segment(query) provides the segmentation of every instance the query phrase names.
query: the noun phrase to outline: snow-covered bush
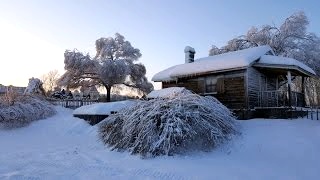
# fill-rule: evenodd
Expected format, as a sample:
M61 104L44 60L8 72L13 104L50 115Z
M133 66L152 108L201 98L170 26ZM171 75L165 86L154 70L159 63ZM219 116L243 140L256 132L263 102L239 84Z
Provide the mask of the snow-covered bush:
M53 106L48 102L40 97L30 96L25 96L27 95L23 96L19 96L16 101L13 105L7 105L3 103L0 102L0 128L13 128L22 127L27 125L32 122L32 121L49 117L55 114L55 110Z
M236 122L234 117L231 112L214 97L203 97L190 92L175 95L177 96L166 98L158 98L147 101L140 101L135 105L121 110L116 114L111 115L99 124L99 134L103 142L118 151L127 150L134 154L139 154L143 157L152 157L160 155L171 155L184 153L196 150L207 151L212 149L225 142L238 133Z
M4 95L0 95L0 109L2 106L6 106L13 105L18 97L19 96L17 92L13 90L13 88L11 87L7 87L7 89Z
M29 81L28 85L25 90L24 94L27 95L32 95L36 94L45 95L45 92L42 86L43 84L40 79L36 78L33 78L33 77L29 79Z

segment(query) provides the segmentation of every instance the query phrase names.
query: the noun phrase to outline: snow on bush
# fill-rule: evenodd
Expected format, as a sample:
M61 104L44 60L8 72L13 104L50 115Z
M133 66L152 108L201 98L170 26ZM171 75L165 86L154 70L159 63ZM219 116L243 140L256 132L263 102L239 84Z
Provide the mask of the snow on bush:
M29 81L28 85L25 90L24 94L29 95L36 94L40 94L44 95L44 90L42 86L43 84L40 79L36 78L33 78L33 77L29 79Z
M181 87L168 87L170 88L166 88L158 90L154 90L151 92L146 96L147 99L160 98L168 98L177 96L179 94L190 94L190 91L185 88Z
M0 102L0 128L13 128L22 127L27 125L33 121L35 120L42 119L46 118L55 114L55 110L53 106L48 102L40 97L26 96L20 96L13 105L7 105L3 103Z
M228 140L238 133L236 122L234 117L231 112L214 97L204 97L190 93L186 93L178 94L174 97L153 99L148 101L140 101L135 105L121 110L116 114L110 116L99 124L99 134L103 142L109 145L114 150L127 150L133 154L139 154L143 157L152 157L160 155L168 155L181 154L196 150L207 151L214 148Z

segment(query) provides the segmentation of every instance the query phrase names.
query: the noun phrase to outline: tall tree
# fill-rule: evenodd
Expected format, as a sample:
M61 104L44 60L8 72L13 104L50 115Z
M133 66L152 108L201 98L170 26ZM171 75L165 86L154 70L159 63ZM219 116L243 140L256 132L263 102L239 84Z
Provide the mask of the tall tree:
M145 75L146 73L146 69L144 65L140 63L135 63L141 56L140 50L132 46L130 42L125 40L125 37L116 32L115 38L112 37L96 39L96 54L94 58L90 58L89 54L85 55L82 53L74 50L72 51L66 50L64 56L65 69L66 71L59 80L59 84L73 88L86 85L87 86L94 86L99 85L105 87L107 92L107 101L110 101L111 87L117 84L122 84L130 87L137 88L146 93L147 93L153 90L153 86L147 79Z
M226 45L220 48L214 45L212 47L209 51L209 55L214 55L232 51L234 51L262 45L268 45L272 48L276 55L293 58L298 60L308 65L314 69L319 76L320 74L320 38L315 34L307 31L307 27L309 23L308 19L304 13L305 12L298 12L293 14L289 17L278 27L274 25L265 25L260 28L254 27L248 30L247 34L235 38L228 41ZM316 95L320 93L320 81L317 79L309 79L307 85L307 89L308 97L313 97L310 100L310 104L315 104L320 102L320 96Z
M44 85L42 85L46 93L52 92L57 85L57 82L60 76L58 70L54 70L50 71L46 74L42 75L41 80L43 84Z
M307 27L309 23L308 19L303 12L297 12L292 15L285 20L283 24L278 27L271 25L265 25L260 28L254 27L248 30L247 34L238 37L230 40L225 46L219 48L214 45L212 47L209 51L209 55L214 55L224 53L226 52L239 50L262 45L268 45L272 48L276 55L294 58L307 64L312 67L316 70L317 74L320 74L320 39L317 35L313 33L307 32Z

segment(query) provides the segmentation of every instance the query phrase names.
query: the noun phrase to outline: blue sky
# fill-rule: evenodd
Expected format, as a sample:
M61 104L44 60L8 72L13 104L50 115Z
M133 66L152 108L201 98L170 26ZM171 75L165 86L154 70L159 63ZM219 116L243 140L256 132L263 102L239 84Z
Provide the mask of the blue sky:
M309 19L310 23L308 30L320 36L320 13L318 9L320 2L316 1L304 1L300 0L282 1L242 0L244 1L228 0L194 1L188 0L117 0L111 1L107 0L101 1L95 0L30 0L26 1L8 0L0 0L0 51L2 55L0 59L0 84L26 86L29 78L33 76L38 77L50 70L57 69L63 72L63 54L65 49L77 49L85 52L94 53L94 43L97 38L113 36L117 31L121 34L135 46L140 49L143 55L139 61L146 65L149 81L155 73L173 65L184 63L184 55L183 50L186 45L194 47L196 51L196 58L207 56L212 43L220 47L230 39L243 34L252 26L260 26L266 24L272 24L279 25L285 18L298 11L304 11Z

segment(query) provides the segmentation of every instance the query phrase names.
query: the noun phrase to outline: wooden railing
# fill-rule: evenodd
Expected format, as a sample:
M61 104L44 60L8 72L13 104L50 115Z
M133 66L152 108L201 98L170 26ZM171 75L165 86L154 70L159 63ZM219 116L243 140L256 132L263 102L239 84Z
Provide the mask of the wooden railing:
M307 118L313 120L320 120L320 106L316 106L318 107L311 107L306 109L307 111Z
M98 101L96 100L76 100L70 99L72 100L65 99L61 100L53 99L48 99L51 103L55 105L59 105L67 108L75 109L82 106L86 105L95 104L93 103L98 103Z
M292 91L291 94L291 105L289 104L290 102L289 100L287 91L273 90L275 91L263 91L259 92L258 97L258 106L261 107L287 107L291 106L300 107L304 107L305 105L304 99L304 95L303 93L295 92Z

